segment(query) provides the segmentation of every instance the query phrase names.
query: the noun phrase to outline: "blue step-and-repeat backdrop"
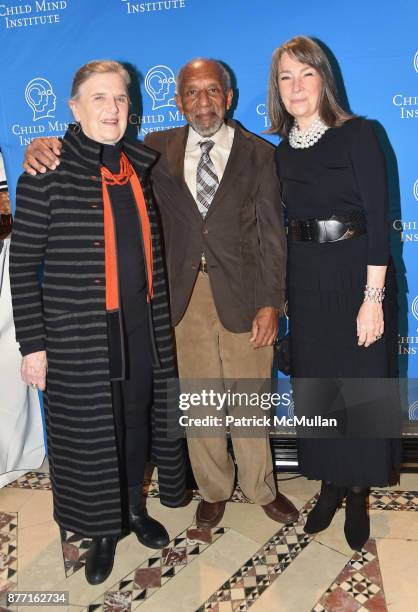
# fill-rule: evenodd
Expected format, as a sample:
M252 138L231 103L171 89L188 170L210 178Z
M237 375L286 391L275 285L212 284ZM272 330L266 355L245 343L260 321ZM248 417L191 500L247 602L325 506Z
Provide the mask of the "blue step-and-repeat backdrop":
M400 318L399 353L402 375L418 379L418 28L418 4L416 0L353 0L344 3L283 0L173 0L146 2L122 0L0 0L0 147L4 156L12 200L17 179L20 174L24 147L37 136L63 135L70 117L67 102L72 78L77 68L91 59L112 58L131 65L138 73L137 94L130 120L132 129L142 138L149 131L177 127L185 122L174 103L175 75L183 63L196 56L214 57L226 63L234 73L236 90L234 116L253 132L260 134L270 125L266 111L266 87L270 61L274 48L299 33L319 38L331 51L340 76L342 92L354 112L375 120L388 163L391 203L393 251L398 275L401 313ZM418 395L410 401L410 416L418 418Z

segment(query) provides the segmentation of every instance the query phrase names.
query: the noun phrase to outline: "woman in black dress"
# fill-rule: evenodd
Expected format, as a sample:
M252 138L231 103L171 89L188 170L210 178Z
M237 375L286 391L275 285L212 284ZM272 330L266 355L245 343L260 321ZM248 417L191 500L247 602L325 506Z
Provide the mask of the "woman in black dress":
M292 375L294 379L295 409L301 413L327 414L338 409L341 398L332 391L335 382L361 378L378 379L396 376L396 293L393 268L390 261L388 227L388 204L384 158L370 122L347 113L338 105L335 83L327 57L318 44L306 37L297 37L278 48L274 53L270 78L269 108L272 125L271 132L280 134L283 139L277 149L277 166L282 185L282 197L289 219L288 289ZM322 480L320 499L307 518L305 532L315 533L328 527L338 507L346 496L345 536L351 547L360 550L369 537L367 499L370 486L384 486L391 482L399 464L398 442L386 438L336 437L303 438L299 440L299 463L301 473L308 478ZM354 412L345 414L345 432L349 431ZM367 406L372 411L381 406L376 399ZM389 409L397 412L396 400Z

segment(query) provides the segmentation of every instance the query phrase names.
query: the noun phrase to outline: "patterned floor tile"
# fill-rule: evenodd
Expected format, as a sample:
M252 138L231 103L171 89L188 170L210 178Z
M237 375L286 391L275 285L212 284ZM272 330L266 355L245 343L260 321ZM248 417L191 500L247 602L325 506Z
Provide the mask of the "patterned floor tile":
M221 587L222 601L235 601L233 608L245 610L274 580L302 549L300 543L289 537L283 542L278 542L275 550L268 557L268 563L269 573L261 581L259 573L257 579L250 580L248 575L245 580L239 581L237 576L233 576L231 580L242 586L232 588L233 584L226 584ZM418 491L399 491L376 489L370 493L370 508L374 510L408 511L413 512L418 511ZM84 567L86 554L90 543L89 539L70 532L62 532L62 548L65 573L67 578ZM7 486L13 488L44 490L51 490L51 484L49 474L44 472L29 472ZM149 498L159 498L158 480L150 479L143 485ZM172 566L181 567L185 565L184 552L176 551L170 553L169 561ZM229 502L236 503L252 503L245 496L238 485ZM345 602L349 605L347 601L347 591L340 589L333 595L336 600ZM201 610L214 610L216 606L216 593L204 605ZM317 500L316 495L303 508L306 515ZM272 573L271 569L275 564L276 554L279 561L277 574ZM198 491L194 491L193 500L200 501L201 497ZM359 596L357 603L366 605L367 602L360 602L363 598ZM367 590L367 585L362 584L359 588ZM257 571L262 572L264 567L260 565ZM115 601L114 593L109 600ZM245 596L242 601L241 597L243 591ZM375 596L374 601L378 601L379 597ZM0 590L4 583L0 581ZM0 580L5 580L3 576Z
M85 558L90 545L91 539L83 537L68 531L61 530L61 541L65 573L67 578L68 578L76 572L85 567Z
M72 532L61 530L61 539L65 573L67 578L74 574L77 571L83 568L85 564L85 559L91 540ZM158 481L153 479L144 483L144 490L149 498L158 498L159 494ZM231 502L240 503L252 503L244 495L238 486L230 500ZM194 491L193 499L198 501L202 499L198 491Z
M404 491L382 490L372 490L370 496L370 509L400 511L418 511L418 491Z
M9 512L0 512L0 594L17 588L17 531L18 517L17 513Z
M206 549L229 530L225 528L201 529L191 526L172 540L167 548L156 552L149 558L98 599L86 608L86 612L129 612L137 608L194 560Z
M305 518L316 502L317 494L302 507L300 520L292 526L286 526L281 529L245 564L227 581L199 608L198 612L235 610L246 611L293 561L312 540L303 530ZM339 610L349 612L353 610L383 612L387 609L384 595L375 542L369 539L361 553L355 553L349 563L313 609L316 612L325 612ZM370 509L418 511L418 492L412 491L372 490L370 497Z
M333 612L337 610L343 610L344 612L359 611L387 612L387 609L375 540L369 540L361 552L356 552L341 572L320 599L313 609L314 612Z
M218 612L219 610L242 611L248 610L251 606L289 565L293 562L312 540L303 530L306 516L314 504L314 499L308 502L301 510L300 519L292 525L284 526L271 537L262 548L261 548L206 601L199 607L198 612Z
M40 472L28 472L11 483L7 484L7 488L33 489L40 490L50 490L51 488L50 476L48 473Z

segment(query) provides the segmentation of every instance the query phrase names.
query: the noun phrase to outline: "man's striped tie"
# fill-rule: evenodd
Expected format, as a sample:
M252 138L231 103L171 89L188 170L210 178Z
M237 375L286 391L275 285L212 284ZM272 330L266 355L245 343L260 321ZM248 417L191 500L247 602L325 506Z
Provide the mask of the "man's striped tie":
M210 157L209 153L215 143L211 140L206 140L199 143L202 153L197 169L197 178L196 182L197 194L197 202L199 210L203 217L205 217L210 206L219 184L219 182L214 165Z

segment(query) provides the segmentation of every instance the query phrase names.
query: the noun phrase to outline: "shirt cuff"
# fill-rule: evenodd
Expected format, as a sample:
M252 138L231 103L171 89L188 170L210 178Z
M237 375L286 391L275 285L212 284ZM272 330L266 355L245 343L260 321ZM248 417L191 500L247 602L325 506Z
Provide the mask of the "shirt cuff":
M22 356L23 357L36 352L43 351L45 350L45 342L42 340L41 340L34 342L20 343L20 345L19 349Z
M278 309L280 315L284 314L283 313L285 301L285 289L273 295L268 296L264 296L264 299L258 299L256 305L256 310L265 307L272 307Z

